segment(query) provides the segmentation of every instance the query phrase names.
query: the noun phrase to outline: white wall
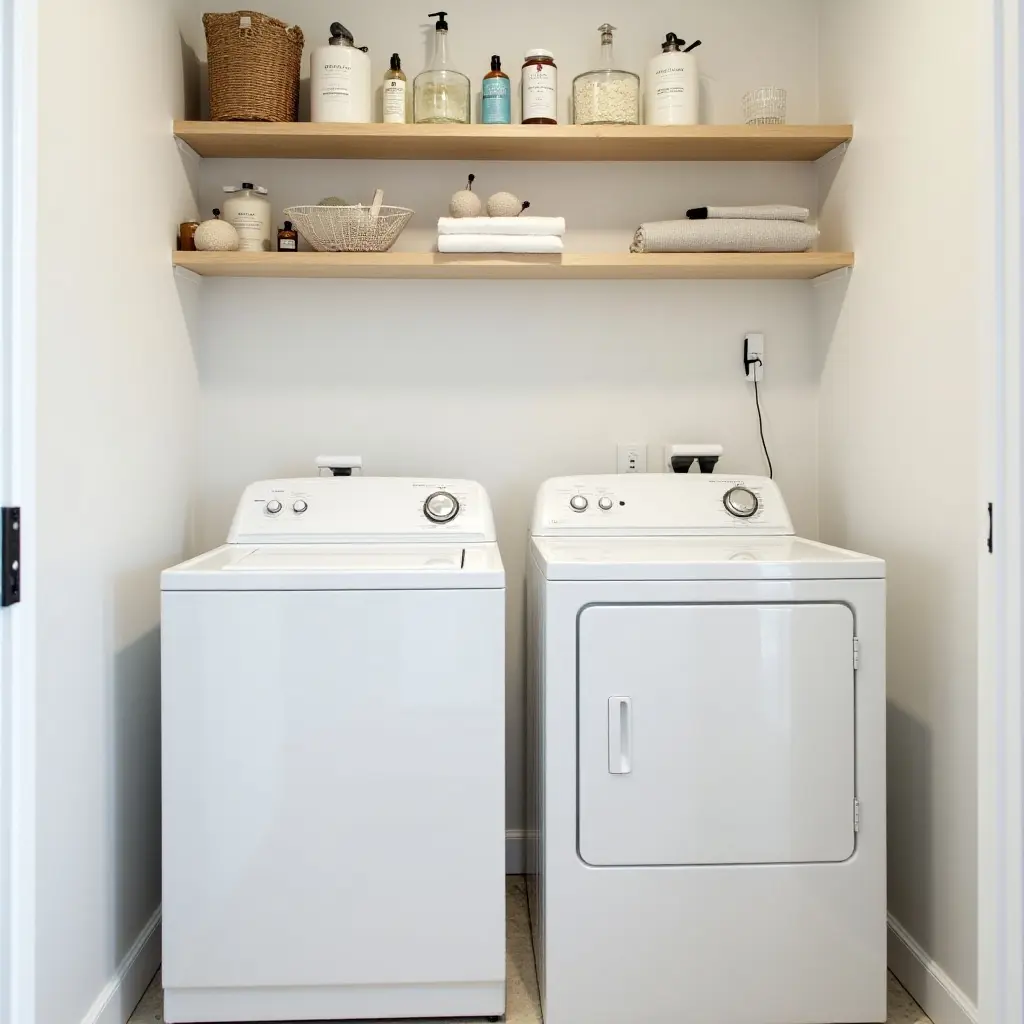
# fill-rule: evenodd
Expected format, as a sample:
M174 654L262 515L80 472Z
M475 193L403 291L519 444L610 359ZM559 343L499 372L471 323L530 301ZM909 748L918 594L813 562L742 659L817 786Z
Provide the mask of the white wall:
M180 294L168 263L177 221L196 210L191 188L169 131L172 115L183 110L181 46L172 5L111 0L85 5L64 0L41 0L40 26L60 26L61 46L41 37L39 115L38 524L38 741L37 1024L70 1024L96 1020L108 996L110 1018L125 1019L133 992L111 990L119 965L160 904L158 571L179 559L186 546L194 468L197 377L186 321L187 294ZM158 934L143 953L152 969L158 956Z
M740 356L743 332L764 329L770 346L764 394L772 454L799 528L814 537L817 531L816 435L818 358L811 287L803 283L591 283L206 281L199 360L202 395L198 541L201 548L222 542L242 486L259 477L309 473L317 452L361 452L372 474L448 474L480 479L492 494L509 581L508 712L508 827L523 827L522 571L529 512L537 485L552 474L614 471L616 441L648 441L654 454L668 440L723 441L726 469L763 472L752 393L742 379ZM625 251L639 221L674 216L699 203L777 201L816 205L816 174L806 165L544 164L206 160L201 169L203 210L219 204L221 185L250 179L268 186L279 222L286 206L336 194L358 201L380 184L390 200L418 211L399 248L427 250L451 194L474 170L482 194L508 188L533 201L535 212L564 214L570 222L569 249ZM557 5L528 0L505 19L477 3L449 9L454 54L477 90L491 52L519 56L527 46L550 45L557 55L564 95L573 75L596 63L601 19L625 26L619 51L623 65L641 70L668 29L703 41L708 96L717 121L738 120L743 90L767 82L788 85L794 121L817 119L816 4L812 2L609 3L598 15L582 0ZM401 51L410 75L420 70L426 7L399 0L342 19L370 49L380 75L392 50ZM302 25L310 42L339 14L328 2L313 1L263 6ZM520 65L505 58L515 82Z
M821 522L824 539L885 556L889 573L888 745L889 911L970 1001L976 999L976 579L983 535L977 479L980 410L977 399L980 305L987 294L981 274L988 187L984 172L985 76L989 56L983 48L984 5L971 0L943 3L864 0L859 4L824 3L821 22L822 118L856 122L856 139L844 161L824 168L825 186L835 176L823 205L824 244L855 249L858 263L844 298L842 284L831 285L833 328L823 340L827 353L821 392ZM934 986L897 942L893 959L903 979L939 1020L950 1006L935 1007Z

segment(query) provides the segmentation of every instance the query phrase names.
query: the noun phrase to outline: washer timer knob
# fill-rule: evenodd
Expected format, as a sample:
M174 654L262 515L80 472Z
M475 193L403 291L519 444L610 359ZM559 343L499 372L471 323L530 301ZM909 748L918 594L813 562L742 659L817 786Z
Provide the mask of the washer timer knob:
M606 496L599 498L598 504L600 509L604 511L610 510L613 506L613 500Z
M298 499L293 504L292 508L295 514L302 514L307 511L308 505L306 501L302 499Z
M583 495L577 494L570 498L570 507L577 512L584 512L588 507L588 499Z
M278 500L274 499L267 502L265 506L266 512L271 515L278 515L282 510L282 503Z
M736 486L727 491L723 499L726 510L733 516L744 519L752 517L759 510L759 500L756 494L748 488L741 486Z
M447 523L454 519L460 510L459 502L453 495L446 491L437 491L428 496L424 503L423 511L427 519L435 523Z

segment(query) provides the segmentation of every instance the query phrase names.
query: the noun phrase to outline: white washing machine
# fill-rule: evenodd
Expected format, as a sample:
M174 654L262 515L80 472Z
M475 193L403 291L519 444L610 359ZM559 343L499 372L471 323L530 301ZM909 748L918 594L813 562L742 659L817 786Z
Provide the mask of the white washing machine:
M501 1015L505 1004L504 805L505 582L488 498L479 484L454 480L312 478L269 481L249 486L238 507L227 544L162 574L163 980L167 1022Z
M528 569L530 745L531 911L546 1024L808 1024L886 1020L885 717L884 562L796 537L779 489L769 479L700 475L566 477L544 483L536 501Z

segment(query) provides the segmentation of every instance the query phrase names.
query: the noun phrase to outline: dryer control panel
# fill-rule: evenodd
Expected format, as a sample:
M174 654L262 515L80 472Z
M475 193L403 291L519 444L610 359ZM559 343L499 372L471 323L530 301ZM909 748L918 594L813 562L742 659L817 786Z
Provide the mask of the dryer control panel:
M476 482L444 478L316 477L262 481L248 486L236 510L227 543L276 543L329 544L415 541L419 543L435 541L471 543L495 542L496 536L490 503L483 487Z
M627 474L554 478L545 482L537 495L531 531L533 536L669 536L732 535L789 536L795 532L779 487L766 477L692 474Z

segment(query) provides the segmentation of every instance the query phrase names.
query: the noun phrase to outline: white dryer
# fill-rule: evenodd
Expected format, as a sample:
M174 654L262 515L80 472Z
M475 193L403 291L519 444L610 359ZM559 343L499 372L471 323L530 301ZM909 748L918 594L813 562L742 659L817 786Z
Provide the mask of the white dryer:
M488 498L480 485L466 481L371 478L318 478L257 482L241 498L227 544L162 574L163 978L167 1022L501 1015L505 1004L504 819L505 582Z
M802 1024L886 1020L885 733L884 562L796 537L779 489L769 479L701 474L562 478L545 482L535 503L528 571L530 746L531 911L546 1024Z

